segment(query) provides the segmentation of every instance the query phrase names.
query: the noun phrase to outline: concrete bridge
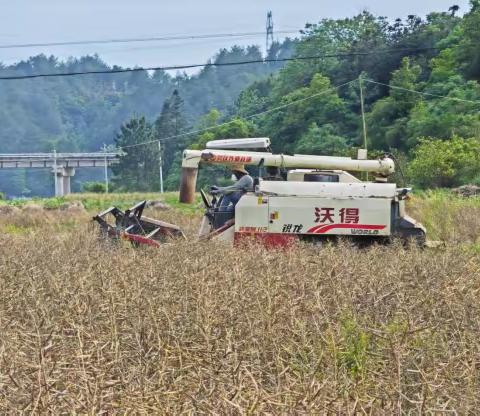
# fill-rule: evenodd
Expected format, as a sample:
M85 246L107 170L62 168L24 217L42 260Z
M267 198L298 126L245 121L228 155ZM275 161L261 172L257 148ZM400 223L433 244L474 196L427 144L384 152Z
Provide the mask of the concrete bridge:
M110 152L86 153L57 153L34 153L12 154L0 154L0 169L24 168L51 168L55 179L55 196L62 196L71 193L71 179L75 174L75 168L101 167L105 167L105 174L106 182L108 183L107 168L118 162L119 154Z

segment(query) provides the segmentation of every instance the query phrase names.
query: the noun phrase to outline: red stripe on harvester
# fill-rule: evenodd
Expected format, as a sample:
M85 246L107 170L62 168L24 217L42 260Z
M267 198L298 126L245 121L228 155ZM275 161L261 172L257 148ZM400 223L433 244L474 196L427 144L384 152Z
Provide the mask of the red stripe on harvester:
M323 224L323 225L316 226L308 230L307 233L316 233L320 230L328 226L328 225Z
M307 233L314 234L324 234L333 229L351 229L374 230L383 230L387 227L384 225L372 225L350 224L331 224L329 225L317 226L310 229Z

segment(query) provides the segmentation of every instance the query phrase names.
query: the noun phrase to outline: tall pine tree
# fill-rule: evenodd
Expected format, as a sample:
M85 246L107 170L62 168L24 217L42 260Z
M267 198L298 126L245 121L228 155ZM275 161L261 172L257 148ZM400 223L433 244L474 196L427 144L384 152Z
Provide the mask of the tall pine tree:
M120 132L115 139L116 145L124 151L124 155L120 159L119 163L113 166L112 170L114 175L113 183L116 188L121 191L150 191L159 189L158 173L159 155L157 142L149 143L155 140L154 127L146 121L145 117L140 118L133 118L122 126Z
M184 149L188 143L188 136L184 136L173 138L172 137L178 136L186 132L187 124L184 114L184 103L178 91L174 90L170 98L165 101L161 112L155 123L155 137L162 142L162 149L163 169L164 175L168 175L176 155Z

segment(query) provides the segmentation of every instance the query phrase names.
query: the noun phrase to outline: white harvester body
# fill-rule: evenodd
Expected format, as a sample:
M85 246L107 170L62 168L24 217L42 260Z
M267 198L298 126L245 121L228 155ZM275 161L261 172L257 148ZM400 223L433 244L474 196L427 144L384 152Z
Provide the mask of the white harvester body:
M215 149L215 142L204 151L186 150L184 154L182 185L180 196L182 202L189 202L193 197L198 166L202 164L219 164L228 165L241 164L284 169L284 176L272 180L256 179L254 188L246 191L233 210L228 210L216 201L212 204L206 199L207 209L200 231L200 238L213 238L233 242L254 238L262 241L269 245L284 245L297 240L316 240L337 236L348 236L365 239L384 240L394 237L405 239L413 238L423 245L426 233L423 226L405 214L405 208L408 189L398 189L395 184L387 183L387 177L394 172L394 161L387 157L376 160L365 160L337 157L302 155L277 155L267 152L255 152L229 150L234 146L227 141L226 149ZM374 175L374 182L363 182L349 172L368 172Z
M260 181L255 191L245 193L236 205L234 213L223 213L221 209L206 214L200 233L201 238L213 238L236 243L246 239L254 238L263 241L268 245L282 246L298 240L319 240L336 236L347 236L365 239L384 240L394 237L405 239L412 238L423 244L425 240L425 228L405 214L405 200L394 184L374 183L327 183Z
M324 183L320 184L296 182L261 182L257 192L244 195L236 206L235 219L235 233L260 233L318 235L360 235L387 236L391 235L391 208L396 192L395 185L387 184L362 184Z

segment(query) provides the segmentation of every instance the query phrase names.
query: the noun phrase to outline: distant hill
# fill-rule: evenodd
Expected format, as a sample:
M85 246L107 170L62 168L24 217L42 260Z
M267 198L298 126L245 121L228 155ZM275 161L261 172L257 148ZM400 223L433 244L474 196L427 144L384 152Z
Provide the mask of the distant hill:
M103 75L85 75L70 77L8 81L0 81L0 146L3 152L49 151L54 147L62 151L97 150L105 143L111 143L121 124L133 116L141 114L150 119L158 116L167 97L177 88L185 102L186 117L193 125L198 117L214 107L222 111L227 111L232 108L240 92L253 82L259 80L279 68L279 65L252 64L233 67L207 67L194 76L180 75L173 77L162 71L157 71L150 75L145 71ZM77 57L63 62L52 56L39 55L10 66L0 66L0 76L25 75L32 74L105 70L112 69L96 56ZM235 46L228 50L222 49L210 62L223 63L263 59L260 50L257 46L243 47ZM293 41L288 40L278 47L277 56L290 56L293 51Z
M214 107L225 113L232 112L236 101L241 91L253 82L263 79L280 68L280 64L253 64L231 67L207 67L194 76L183 74L172 76L163 71L155 71L152 75L145 71L106 75L84 75L72 77L40 78L0 82L0 153L51 151L54 147L59 151L97 151L105 144L111 144L121 125L136 115L145 115L151 122L159 115L166 99L177 89L184 100L185 117L189 125L195 125L199 117ZM53 56L39 55L10 66L0 65L0 76L27 75L42 73L51 73L106 70L120 68L109 66L96 56L73 58L63 63ZM18 170L6 172L0 170L0 189L10 195L50 195L53 187L48 178L49 172L26 172ZM230 49L221 49L209 62L224 63L263 59L258 46L242 47L235 46ZM269 54L278 57L287 57L293 54L294 41L287 40L281 44L274 44ZM86 170L75 175L74 188L78 192L81 181L101 178L101 172Z

